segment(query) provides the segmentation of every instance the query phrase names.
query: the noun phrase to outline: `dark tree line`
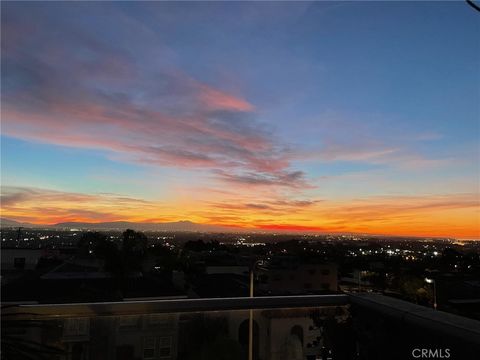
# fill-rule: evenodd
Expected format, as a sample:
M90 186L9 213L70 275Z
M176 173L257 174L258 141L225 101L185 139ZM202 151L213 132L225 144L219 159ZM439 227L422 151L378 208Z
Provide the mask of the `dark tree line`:
M128 229L123 234L122 242L119 244L108 239L105 234L97 232L88 232L83 235L78 244L79 252L80 256L92 256L104 260L104 269L120 278L126 277L129 273L142 270L142 263L146 256L147 250L147 238L143 233Z

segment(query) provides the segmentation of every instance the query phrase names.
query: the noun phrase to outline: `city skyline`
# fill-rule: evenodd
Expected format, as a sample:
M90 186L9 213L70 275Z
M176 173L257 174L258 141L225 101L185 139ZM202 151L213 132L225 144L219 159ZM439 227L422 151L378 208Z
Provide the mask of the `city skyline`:
M479 71L480 53L478 15L464 2L391 2L143 3L25 3L3 2L2 7L2 153L2 217L22 222L49 224L71 221L90 222L130 221L137 222L171 222L189 220L196 223L232 226L242 229L363 233L480 239Z

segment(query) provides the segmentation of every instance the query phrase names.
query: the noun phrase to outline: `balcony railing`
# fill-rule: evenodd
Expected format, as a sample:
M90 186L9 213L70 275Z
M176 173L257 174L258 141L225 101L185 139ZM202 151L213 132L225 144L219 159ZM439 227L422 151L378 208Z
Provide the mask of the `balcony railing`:
M385 359L446 358L453 359L477 359L480 352L480 322L379 295L365 294L347 295L332 295L211 299L182 299L101 303L20 305L4 307L2 317L2 358L23 359L118 359L223 360L248 359L250 355L254 360ZM248 327L251 315L253 326ZM248 351L251 338L252 350Z

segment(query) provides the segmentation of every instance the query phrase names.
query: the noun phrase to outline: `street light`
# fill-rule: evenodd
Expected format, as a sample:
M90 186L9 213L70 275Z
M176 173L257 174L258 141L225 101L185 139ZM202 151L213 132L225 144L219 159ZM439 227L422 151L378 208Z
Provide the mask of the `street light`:
M253 310L251 307L249 310L249 341L248 358L249 360L253 360ZM259 265L263 264L263 260L257 260L252 266L250 269L250 280L249 297L252 298L254 297L254 272L257 265Z
M430 283L428 284L433 284L433 286L434 302L433 306L436 311L437 308L437 302L436 287L436 283L434 279L426 278L425 277L425 282Z

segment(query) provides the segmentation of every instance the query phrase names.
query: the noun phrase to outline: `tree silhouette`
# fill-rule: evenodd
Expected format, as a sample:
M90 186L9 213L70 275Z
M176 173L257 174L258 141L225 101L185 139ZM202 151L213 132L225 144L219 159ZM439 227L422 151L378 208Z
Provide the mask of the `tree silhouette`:
M143 233L134 231L135 230L127 229L123 234L122 252L122 256L124 268L125 272L138 271L142 271L142 263L146 256L147 244L147 237Z
M94 252L99 244L106 241L106 235L98 232L87 232L82 235L81 239L77 243L78 250L78 254L83 257L93 256L97 257L97 254Z

